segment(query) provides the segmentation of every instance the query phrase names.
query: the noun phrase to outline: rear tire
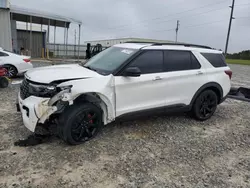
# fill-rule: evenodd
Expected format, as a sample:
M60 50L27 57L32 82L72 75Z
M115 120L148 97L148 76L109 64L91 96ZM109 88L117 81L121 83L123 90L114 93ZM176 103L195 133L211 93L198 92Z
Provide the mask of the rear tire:
M213 115L216 110L218 102L218 98L215 92L211 90L205 90L197 97L193 105L191 113L194 118L200 121L204 121L208 119Z
M99 133L101 129L103 124L102 119L102 111L96 106L90 103L85 103L87 104L83 104L75 105L71 106L63 112L59 118L58 132L58 136L62 139L67 143L71 145L77 145L85 142L93 138Z
M7 76L10 78L16 77L18 73L18 71L16 67L12 65L4 65L3 67L7 69Z

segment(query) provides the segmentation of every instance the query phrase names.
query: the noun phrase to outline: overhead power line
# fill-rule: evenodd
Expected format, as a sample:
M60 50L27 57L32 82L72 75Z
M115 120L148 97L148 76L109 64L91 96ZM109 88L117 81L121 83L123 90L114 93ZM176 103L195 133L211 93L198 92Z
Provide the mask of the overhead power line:
M216 5L221 4L225 2L228 2L228 0L222 0L224 1L220 1L216 3L212 3L202 6L194 8L179 12L171 14L170 14L163 16L150 19L144 20L141 21L136 23L123 25L119 25L115 27L107 28L107 30L114 29L122 28L125 27L135 25L137 25L145 22L157 20L171 16L181 14L192 11L199 9L205 8L207 7Z
M215 21L202 23L198 24L189 25L185 25L182 27L180 28L191 28L198 27L206 25L209 25L222 22L224 22L228 19L222 19L224 20L219 20ZM176 31L176 28L169 28L169 29L153 30L148 30L151 32L168 32L172 31L172 32ZM136 32L131 32L133 33L129 33L129 35L131 34L138 33Z
M191 28L200 27L202 26L214 24L224 22L224 24L227 19L223 19L223 20L214 21L210 22L200 23L201 24L187 25L180 28L184 28L188 29ZM176 28L168 28L170 29L156 30L149 30L152 32L172 32L176 31ZM133 33L129 33L129 35L135 33L134 31Z
M250 18L249 16L245 17L236 17L236 19L239 19Z
M201 24L187 25L182 26L182 28L186 28L199 27L200 26L212 24L221 22L225 22L226 19L221 20L216 21L201 23ZM168 29L164 30L166 29L162 30L154 30L151 32L158 32L165 31L163 32L167 31L171 31L175 30L173 27L172 29Z
M250 3L245 3L247 4L237 4L234 6L241 6L250 5Z
M167 20L154 23L155 24L160 24L169 22L174 21L176 21L176 19L180 20L182 18L188 18L201 15L206 14L208 13L217 11L221 10L225 10L228 8L226 7L222 7L224 8L213 9L205 12L197 13L186 16L184 16L172 19ZM150 25L150 23L145 24L147 25L143 25L143 27ZM124 28L120 28L120 30L124 30ZM117 29L119 29L118 27Z
M208 25L221 22L225 22L226 19L222 19L224 20L221 20L209 22L199 24L193 25L184 26L183 28L190 28L197 27L205 25Z

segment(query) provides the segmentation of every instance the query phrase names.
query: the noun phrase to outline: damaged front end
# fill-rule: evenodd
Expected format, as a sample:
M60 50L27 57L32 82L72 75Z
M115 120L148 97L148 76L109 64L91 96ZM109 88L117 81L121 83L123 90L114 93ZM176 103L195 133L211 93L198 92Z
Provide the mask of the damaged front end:
M30 131L35 132L36 128L38 124L43 124L49 119L52 114L58 114L62 112L67 106L73 103L71 93L71 86L57 87L55 86L38 84L30 82L26 79L22 83L18 97L18 102L17 106L21 112L24 124Z

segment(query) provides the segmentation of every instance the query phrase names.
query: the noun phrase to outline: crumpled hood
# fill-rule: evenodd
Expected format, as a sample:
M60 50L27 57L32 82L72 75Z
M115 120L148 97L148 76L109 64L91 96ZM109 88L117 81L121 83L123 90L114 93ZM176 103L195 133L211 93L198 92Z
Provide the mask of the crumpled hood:
M73 79L79 79L95 77L98 77L103 76L93 71L83 67L77 64L69 64L65 65L59 65L36 68L30 70L26 72L25 77L31 81L41 83L48 84L55 81L65 80L65 81Z

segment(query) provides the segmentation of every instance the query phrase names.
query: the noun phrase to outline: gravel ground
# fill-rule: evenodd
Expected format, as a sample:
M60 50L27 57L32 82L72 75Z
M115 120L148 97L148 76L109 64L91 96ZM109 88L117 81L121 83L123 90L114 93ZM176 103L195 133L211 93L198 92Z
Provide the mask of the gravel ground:
M105 127L98 137L82 145L72 147L65 144L60 140L52 137L51 142L31 147L24 148L13 146L14 141L25 137L30 134L22 124L21 115L17 113L14 105L19 85L12 85L8 89L1 90L0 107L0 187L95 187L99 188L108 187L112 188L121 187L142 187L146 188L157 187L188 187L192 188L217 187L250 187L250 113L249 109L250 104L229 99L219 106L215 115L209 120L205 122L198 122L183 115L173 116L150 117L136 121L119 124L114 123ZM231 65L234 74L233 85L249 85L248 71L250 73L250 66Z

